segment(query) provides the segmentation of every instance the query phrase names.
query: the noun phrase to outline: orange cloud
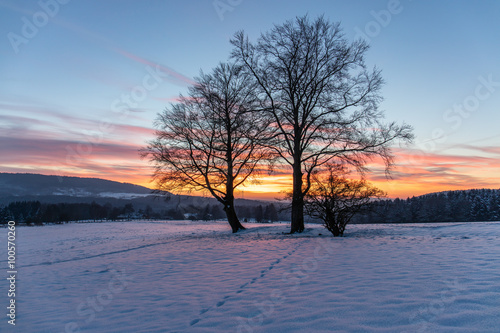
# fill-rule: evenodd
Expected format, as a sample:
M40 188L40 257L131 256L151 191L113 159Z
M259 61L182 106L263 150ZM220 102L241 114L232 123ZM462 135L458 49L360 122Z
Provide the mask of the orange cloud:
M498 171L500 167L500 147L468 147L478 153L484 152L493 153L492 157L476 154L467 155L431 153L415 150L409 150L400 149L396 151L396 164L389 181L380 170L367 177L376 185L388 192L390 197L409 197L432 192L477 188L500 188L500 179Z
M112 124L112 129L107 133L99 133L96 121L66 115L49 108L39 108L29 105L0 103L0 108L9 111L17 111L15 115L0 115L2 134L0 134L0 172L27 172L74 176L97 177L118 181L129 182L150 187L155 186L150 181L153 170L147 161L139 158L138 150L145 145L145 139L154 137L154 129L146 127L123 124ZM390 197L409 197L431 192L475 188L500 188L500 146L479 146L459 145L451 148L445 152L425 152L412 149L395 149L396 163L389 180L386 176L382 161L374 160L368 165L371 171L367 175L368 180L388 193ZM283 198L283 192L290 189L292 184L291 169L288 165L278 166L270 176L263 167L257 183L238 188L236 192L237 197L268 199ZM86 136L77 128L89 128Z

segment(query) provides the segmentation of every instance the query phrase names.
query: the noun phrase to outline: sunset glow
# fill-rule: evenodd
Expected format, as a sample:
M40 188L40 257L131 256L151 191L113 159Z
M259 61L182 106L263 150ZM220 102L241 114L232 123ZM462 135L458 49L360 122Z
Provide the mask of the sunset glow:
M367 55L367 65L379 67L386 82L382 92L384 99L380 108L385 111L387 121L405 122L413 126L416 139L411 146L394 146L395 164L388 178L382 164L376 161L371 163L366 177L371 183L387 192L389 197L411 197L431 192L475 188L500 188L500 137L498 127L500 120L500 76L498 58L500 47L493 37L499 30L498 15L500 4L491 2L465 3L455 6L453 15L443 15L450 10L444 3L400 2L401 10L384 26L372 14L386 9L387 1L308 3L291 1L285 10L276 2L246 1L220 16L210 1L194 5L153 2L146 7L138 2L123 6L117 1L101 3L101 8L97 13L89 2L74 2L60 7L60 12L34 35L18 45L5 37L2 42L0 96L0 172L96 177L154 188L151 178L153 170L147 160L140 159L139 152L154 135L154 122L157 114L183 96L201 70L208 72L219 62L227 59L231 50L229 40L236 31L243 29L253 38L273 24L307 13L312 17L323 14L333 21L341 21L347 38L366 38L371 47ZM283 164L278 172L260 175L258 183L249 183L237 189L237 198L272 200L282 198L292 185L291 168ZM23 35L23 17L31 17L41 9L34 0L19 5L14 1L3 1L0 24L4 37L11 33Z

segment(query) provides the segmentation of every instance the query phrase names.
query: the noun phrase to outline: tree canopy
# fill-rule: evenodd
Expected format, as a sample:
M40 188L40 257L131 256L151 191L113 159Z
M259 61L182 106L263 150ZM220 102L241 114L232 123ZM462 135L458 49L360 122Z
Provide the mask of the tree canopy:
M362 169L370 158L381 157L388 171L393 159L391 144L398 140L408 141L412 139L411 126L383 122L383 113L379 108L381 87L383 83L380 70L376 68L369 70L364 60L368 45L362 39L350 43L343 34L339 23L331 23L322 16L312 21L305 15L275 26L268 32L263 33L255 43L250 42L243 32L237 32L232 40L234 47L232 56L256 82L256 90L262 111L269 119L278 139L269 147L287 164L292 168L293 181L291 233L300 232L304 230L304 197L312 186L311 177L315 169L331 161L348 163Z
M265 118L259 117L257 98L252 79L242 71L240 66L222 63L209 74L201 73L194 86L190 87L188 97L180 96L180 101L159 115L156 124L156 136L143 151L143 156L148 156L155 167L154 177L158 190L167 191L203 190L208 192L223 205L233 232L244 229L237 217L234 208L234 189L255 177L259 170L259 163L269 158L268 150L261 144L266 138L268 127Z
M369 184L363 179L356 180L346 178L349 173L346 167L341 165L329 165L327 174L322 176L313 175L313 182L310 190L305 197L305 204L306 212L312 217L318 218L322 220L325 227L335 236L342 236L347 225L355 215L368 209L371 199L386 196L383 191Z

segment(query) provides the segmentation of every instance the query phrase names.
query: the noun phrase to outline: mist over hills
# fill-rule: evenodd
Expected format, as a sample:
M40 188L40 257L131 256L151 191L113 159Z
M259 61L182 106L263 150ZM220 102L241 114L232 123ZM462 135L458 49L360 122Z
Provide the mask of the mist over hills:
M60 223L60 222L93 220L94 221L128 219L161 219L168 220L191 219L224 219L225 215L221 204L211 197L176 195L169 193L162 195L154 193L151 189L137 185L94 178L64 177L33 174L22 174L0 173L0 224L12 220L29 225L50 222ZM264 201L241 199L236 199L235 203L242 218L261 220L266 217L274 221L278 219L278 213L276 208L272 203ZM282 218L289 218L287 213Z
M89 204L94 203L116 207L121 207L132 204L136 211L149 209L158 212L172 211L191 214L196 211L199 216L203 210L212 209L217 206L220 211L220 204L214 198L206 197L168 194L167 196L155 194L151 189L137 185L95 178L89 178L50 176L35 174L22 174L0 173L0 208L15 202L39 202L43 204ZM376 200L371 203L369 212L357 215L352 222L357 223L396 223L496 221L500 220L500 189L473 189L469 190L436 192L405 199L390 199ZM261 204L264 208L271 203L266 201L242 199L236 199L236 206L242 215L253 216ZM288 220L288 214L280 212L280 219Z
M96 178L87 178L20 173L0 173L0 206L19 201L39 201L43 203L88 203L95 202L102 205L109 203L115 206L131 203L138 209L143 209L149 205L154 209L166 209L181 205L186 206L190 205L201 206L209 204L216 204L215 199L205 197L169 194L168 198L154 193L152 189L134 184L119 182ZM239 205L255 204L262 201L242 199L236 199Z

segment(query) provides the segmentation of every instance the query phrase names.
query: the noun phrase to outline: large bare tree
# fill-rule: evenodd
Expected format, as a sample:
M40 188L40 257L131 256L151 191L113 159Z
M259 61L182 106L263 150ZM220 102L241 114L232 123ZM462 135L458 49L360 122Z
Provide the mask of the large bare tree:
M243 32L237 32L232 40L234 47L232 55L257 82L259 97L265 111L273 121L272 128L277 129L280 140L271 147L293 170L293 185L291 219L291 233L304 231L304 198L311 186L311 175L316 168L332 160L348 162L362 169L368 159L377 156L382 158L388 171L393 159L390 146L395 139L412 139L411 126L382 122L383 114L378 107L381 98L379 94L383 81L379 70L375 68L369 72L363 58L368 48L367 44L360 40L349 43L345 38L338 24L332 24L321 16L312 22L305 16L276 26L267 33L263 33L255 43L250 42Z
M145 157L149 157L155 167L154 177L158 190L171 192L191 190L202 190L207 191L222 204L233 233L243 228L236 214L234 204L234 193L236 188L248 181L258 172L260 162L269 156L260 143L266 138L264 134L268 129L268 125L256 110L256 100L254 80L243 73L240 67L233 64L221 64L210 74L201 74L195 85L189 88L188 97L181 96L180 101L158 115L156 136L141 153Z

